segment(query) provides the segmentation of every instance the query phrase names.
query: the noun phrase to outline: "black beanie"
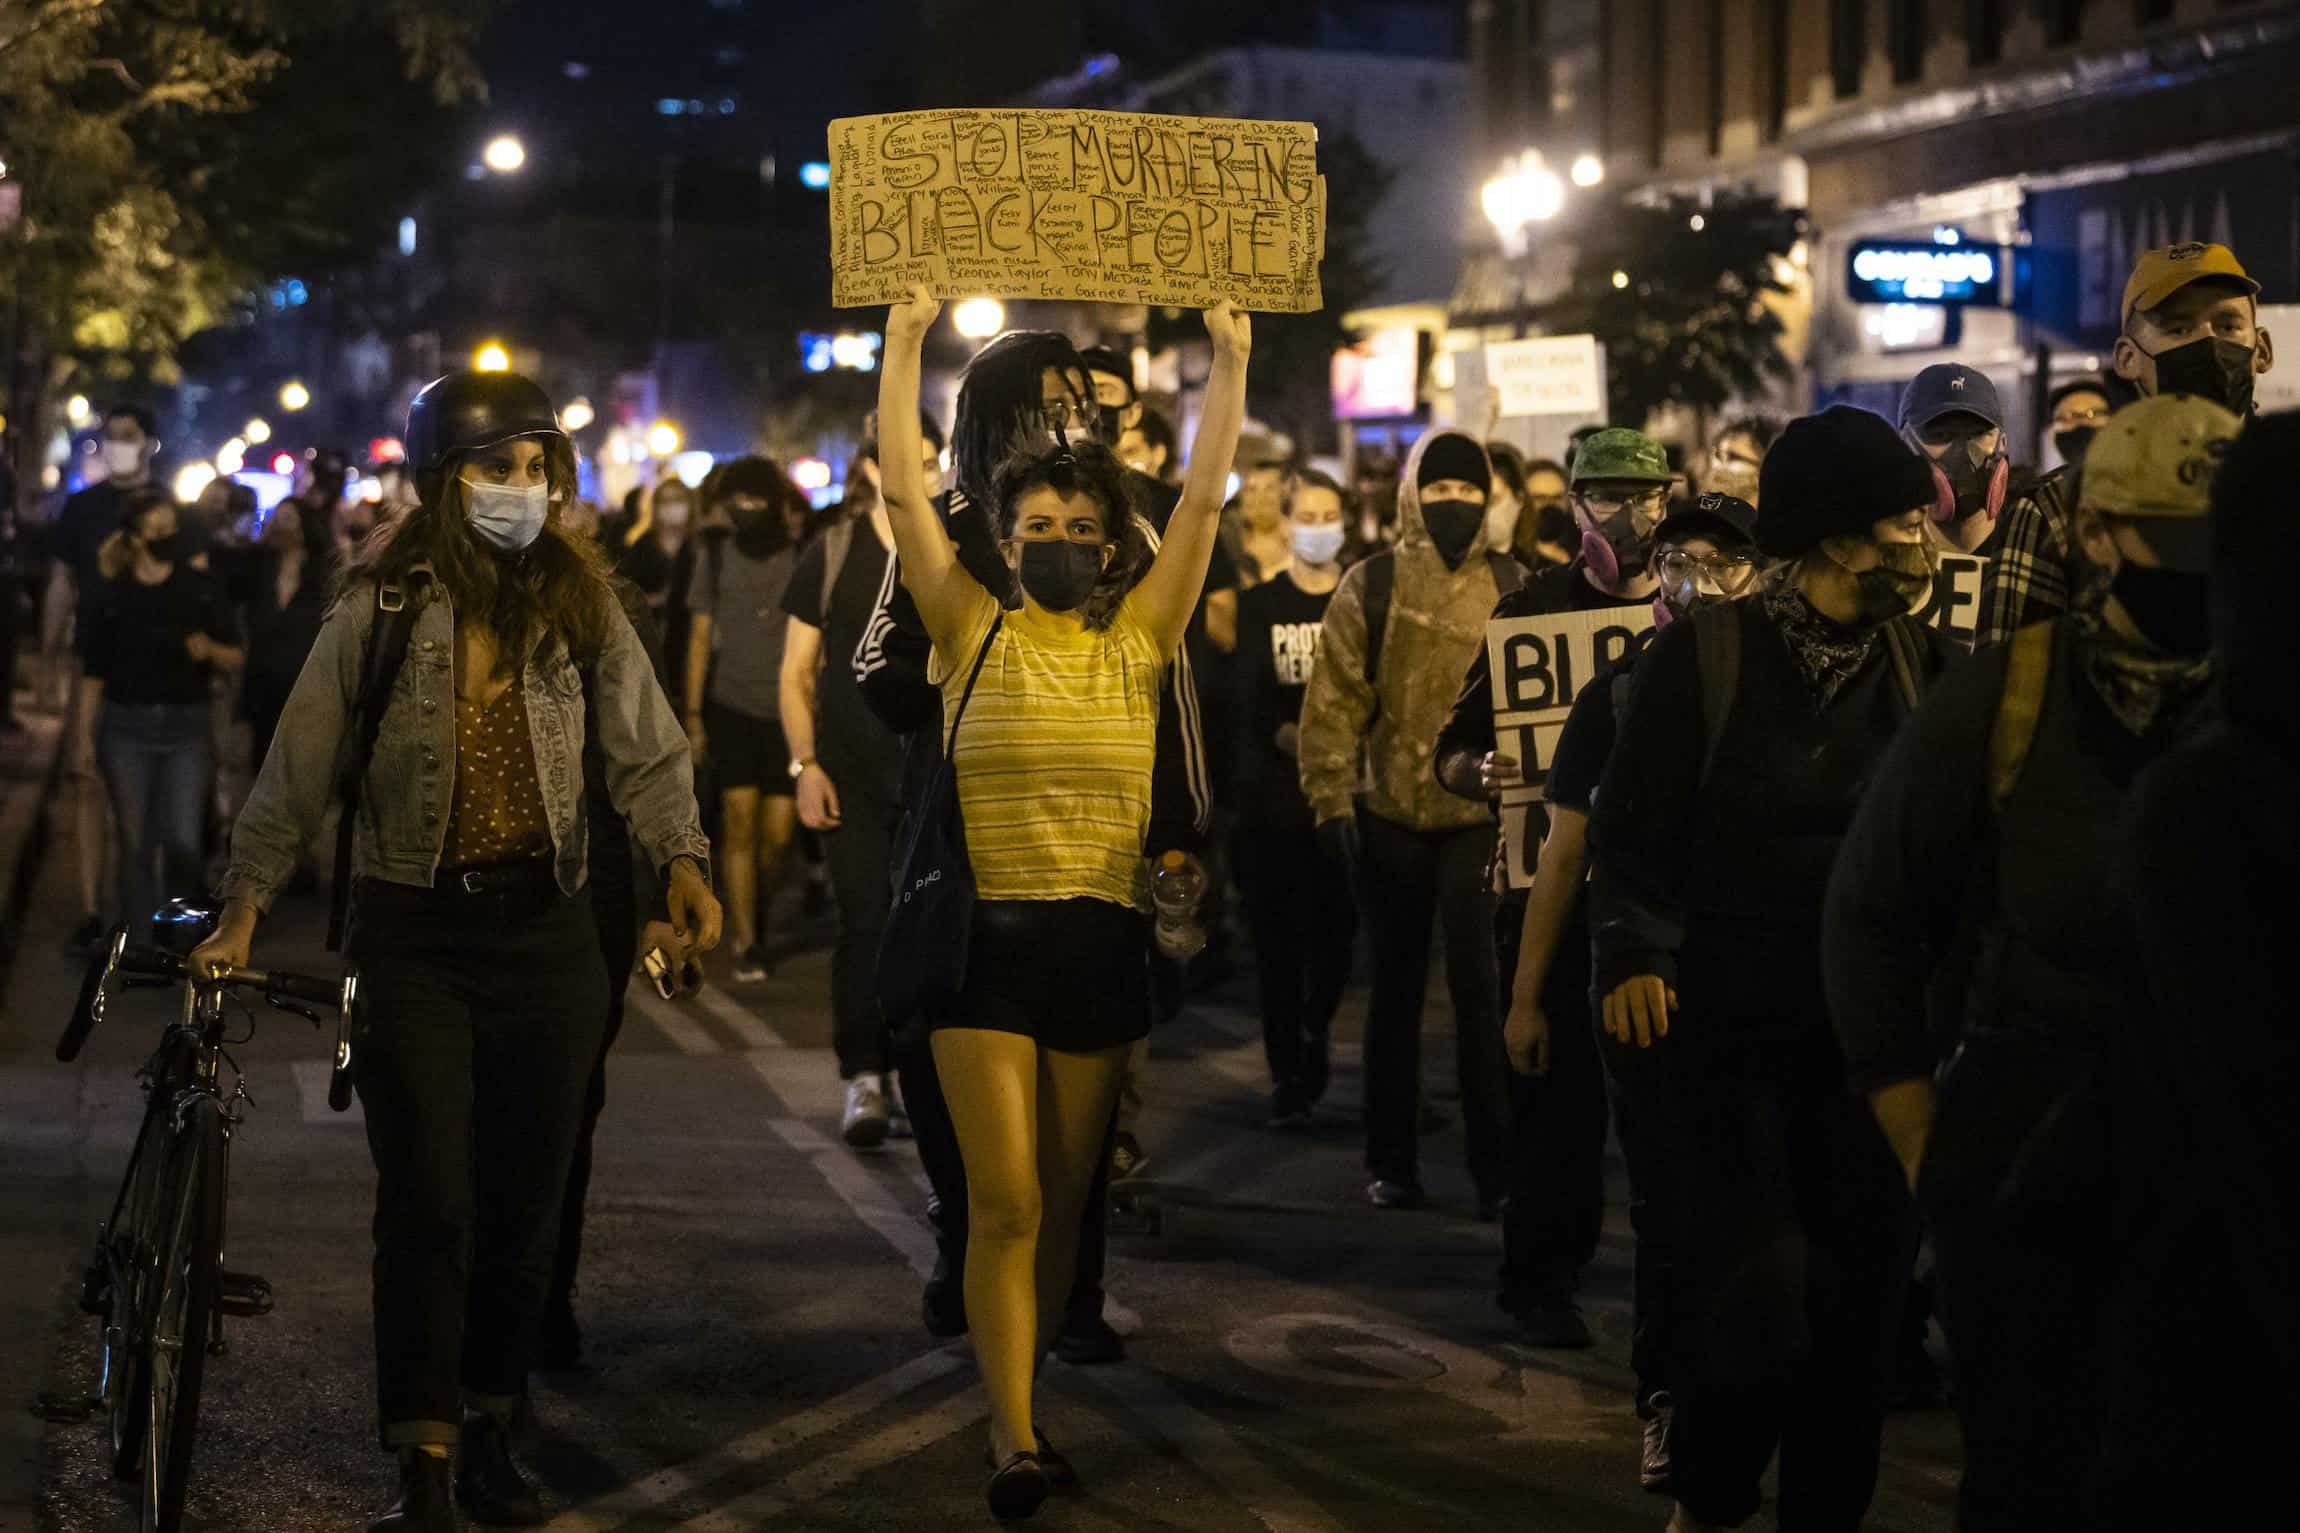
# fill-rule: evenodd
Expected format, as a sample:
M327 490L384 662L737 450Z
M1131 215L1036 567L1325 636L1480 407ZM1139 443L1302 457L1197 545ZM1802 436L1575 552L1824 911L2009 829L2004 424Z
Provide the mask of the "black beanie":
M1431 437L1419 460L1416 475L1416 491L1438 480L1455 479L1474 484L1484 493L1491 494L1491 468L1486 453L1476 440L1462 433L1448 430Z
M1757 539L1765 554L1782 559L1799 557L1833 536L1867 535L1874 522L1932 504L1935 494L1932 468L1880 414L1838 404L1819 413L1790 421L1766 455L1760 470Z

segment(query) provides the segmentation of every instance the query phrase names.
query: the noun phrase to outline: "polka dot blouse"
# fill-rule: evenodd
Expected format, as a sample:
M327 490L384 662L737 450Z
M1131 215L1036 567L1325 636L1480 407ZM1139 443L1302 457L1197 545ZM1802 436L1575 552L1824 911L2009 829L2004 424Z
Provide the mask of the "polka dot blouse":
M456 765L450 817L443 856L443 866L464 866L551 855L552 847L526 711L523 679L516 678L491 704L456 698Z

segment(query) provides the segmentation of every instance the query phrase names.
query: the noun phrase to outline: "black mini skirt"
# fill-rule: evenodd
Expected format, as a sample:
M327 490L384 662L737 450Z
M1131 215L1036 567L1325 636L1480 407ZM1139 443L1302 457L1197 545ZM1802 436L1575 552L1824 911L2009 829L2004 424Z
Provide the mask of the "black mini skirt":
M930 1029L961 1027L1011 1032L1032 1038L1043 1047L1060 1052L1094 1052L1138 1041L1150 1031L1152 1003L1148 968L1149 920L1133 909L1092 897L1049 901L979 901L974 909L966 982L961 993L937 1009L928 1024Z

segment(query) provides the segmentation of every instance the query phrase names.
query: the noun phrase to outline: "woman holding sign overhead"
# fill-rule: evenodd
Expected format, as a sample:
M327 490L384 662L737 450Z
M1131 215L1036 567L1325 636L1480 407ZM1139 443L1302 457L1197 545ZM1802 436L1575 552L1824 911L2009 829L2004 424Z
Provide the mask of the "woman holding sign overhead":
M1033 1426L1032 1399L1043 1307L1068 1293L1077 1230L1130 1046L1150 1024L1143 866L1160 676L1184 636L1212 556L1223 486L1243 413L1250 321L1225 301L1205 314L1216 359L1182 497L1148 572L1135 579L1147 546L1130 516L1123 467L1100 445L1032 447L1009 456L993 477L993 518L1024 599L1011 613L960 561L920 481L916 435L921 345L941 306L921 288L889 312L880 404L883 487L903 576L934 646L966 856L975 890L960 987L932 1004L925 1021L966 1164L971 1232L964 1278L967 1317L992 1410L990 1509L1003 1519L1030 1515L1056 1479L1075 1481Z

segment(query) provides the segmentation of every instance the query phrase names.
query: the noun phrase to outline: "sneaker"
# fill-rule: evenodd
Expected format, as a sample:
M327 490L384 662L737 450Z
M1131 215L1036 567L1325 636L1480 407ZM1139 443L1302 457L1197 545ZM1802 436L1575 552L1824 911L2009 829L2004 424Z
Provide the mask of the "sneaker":
M1135 1135L1130 1131L1121 1129L1114 1134L1111 1155L1110 1180L1115 1183L1139 1176L1148 1165L1148 1158Z
M1304 1092L1294 1087L1281 1087L1274 1093L1269 1127L1276 1131L1290 1132L1309 1128L1314 1123L1309 1101Z
M1420 1185L1411 1182L1376 1178L1365 1189L1367 1199L1374 1207L1384 1209L1413 1209L1421 1207L1426 1200Z
M1517 1312L1518 1340L1528 1346L1551 1349L1586 1349L1592 1345L1592 1335L1577 1305L1569 1300L1560 1299L1540 1303Z
M1124 1361L1127 1355L1123 1337L1098 1313L1083 1322L1066 1324L1058 1335L1054 1349L1057 1359L1074 1366L1091 1366Z
M889 1125L886 1101L876 1076L856 1076L846 1082L841 1133L846 1144L855 1149L869 1149L879 1147L888 1136Z
M1644 1420L1640 1472L1641 1487L1648 1493L1669 1495L1673 1490L1673 1468L1670 1438L1673 1419L1673 1404L1667 1392L1656 1392L1648 1402L1649 1416Z
M754 942L737 953L733 961L732 980L738 984L762 983L769 977L771 966L760 944Z
M882 1096L886 1104L888 1126L887 1137L892 1140L906 1141L913 1140L915 1136L912 1124L901 1102L900 1097L887 1076L881 1075L879 1079Z

